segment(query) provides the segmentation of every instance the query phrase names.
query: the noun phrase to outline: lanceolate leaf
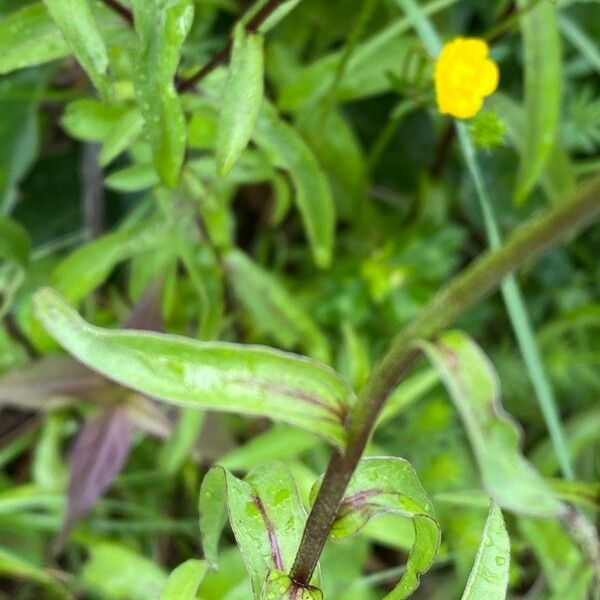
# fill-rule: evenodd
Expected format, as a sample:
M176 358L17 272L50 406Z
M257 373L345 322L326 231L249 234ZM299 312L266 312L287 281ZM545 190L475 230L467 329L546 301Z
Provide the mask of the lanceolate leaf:
M478 345L462 332L454 331L444 334L436 343L422 342L422 346L442 378L464 423L480 472L484 487L500 506L521 514L543 517L554 517L564 514L566 509L554 496L540 475L524 457L519 448L519 433L516 424L504 410L500 402L500 391L497 376L489 360Z
M541 176L556 138L560 114L561 84L561 51L557 17L557 9L555 3L545 1L539 2L531 9L529 0L518 0L517 6L521 14L520 21L523 39L525 72L525 107L526 113L524 149L516 188L515 197L518 202L523 201Z
M27 5L5 17L0 22L0 74L5 74L11 71L44 63L67 56L70 52L69 46L60 30L50 16L46 7L41 2Z
M122 468L129 453L131 439L132 427L123 409L115 407L86 422L80 431L72 449L71 454L67 512L65 518L61 538L66 534L76 521L80 519L96 502L109 487Z
M313 586L299 586L285 573L277 569L273 569L268 573L260 598L262 600L323 600L323 595L320 589Z
M251 261L249 257L236 248L224 254L223 260L229 283L237 299L253 316L253 323L259 330L271 333L282 347L290 349L300 346L314 358L328 363L330 357L330 351L325 337L308 314L273 276Z
M106 46L87 0L44 0L50 14L61 30L67 42L73 51L77 59L101 93L107 95L110 88L108 73L109 60Z
M374 457L361 460L348 486L331 530L332 537L339 539L354 535L373 517L388 513L395 513L412 519L415 535L414 543L409 556L405 572L397 586L386 596L386 600L400 600L407 597L418 587L420 575L429 569L437 552L440 540L440 530L434 515L432 503L423 489L413 468L408 462L402 459L389 457L384 458ZM318 482L313 489L312 496L316 495Z
M250 140L263 98L264 55L262 34L249 32L241 25L236 26L228 77L224 90L220 116L218 123L216 145L216 157L218 170L222 175L226 175Z
M186 125L181 103L174 86L174 78L180 58L181 49L192 23L194 11L192 0L134 0L132 4L135 20L135 26L140 39L140 48L135 71L135 85L137 95L153 150L154 165L164 184L174 188L177 184L184 156L186 141Z
M481 543L463 595L461 600L505 600L507 592L510 560L510 542L501 511L496 504L492 503L483 534Z
M217 466L206 475L201 488L199 503L201 529L205 554L211 563L215 565L218 540L225 521L225 511L228 511L230 523L251 579L255 598L259 598L269 572L273 569L285 572L290 571L303 532L306 516L299 499L295 483L289 470L282 463L271 463L253 469L243 482L225 469Z
M50 334L67 350L90 368L123 385L164 401L185 406L266 417L285 422L312 432L341 448L345 444L344 419L352 393L346 383L329 368L315 361L263 347L214 342L201 342L176 336L127 331L104 330L88 324L52 290L45 288L35 295L34 303L37 316Z
M319 267L327 267L331 262L334 237L335 208L327 180L312 152L294 129L279 118L275 109L265 101L255 127L254 140L268 155L272 162L278 167L288 171L295 189L295 200L302 217L305 229L310 242L315 262Z
M197 591L208 569L207 564L203 561L194 559L190 559L177 567L170 575L160 595L160 600L196 600L197 596Z

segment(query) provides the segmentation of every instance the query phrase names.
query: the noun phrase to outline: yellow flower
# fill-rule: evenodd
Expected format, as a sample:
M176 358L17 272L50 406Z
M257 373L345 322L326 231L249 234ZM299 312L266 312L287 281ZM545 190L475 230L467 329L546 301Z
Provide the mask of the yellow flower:
M445 44L436 62L434 75L438 108L442 114L448 114L461 119L473 117L481 110L484 98L494 92L498 86L499 76L499 71L495 62L488 58L489 49L485 41L477 38L463 38L459 37Z

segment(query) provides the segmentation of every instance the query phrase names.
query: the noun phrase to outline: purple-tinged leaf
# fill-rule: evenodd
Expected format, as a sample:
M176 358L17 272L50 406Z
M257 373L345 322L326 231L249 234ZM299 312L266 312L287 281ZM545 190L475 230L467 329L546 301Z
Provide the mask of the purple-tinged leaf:
M301 586L294 582L286 573L276 569L272 569L268 574L259 600L323 600L323 595L320 589L313 586Z

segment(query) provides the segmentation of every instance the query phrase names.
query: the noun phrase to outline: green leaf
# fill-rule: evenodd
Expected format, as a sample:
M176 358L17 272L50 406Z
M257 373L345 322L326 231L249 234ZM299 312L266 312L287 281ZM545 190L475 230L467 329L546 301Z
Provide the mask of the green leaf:
M326 267L331 263L334 238L335 209L330 189L326 178L313 154L304 141L291 126L281 120L272 106L263 101L262 109L257 121L253 137L258 146L262 148L276 166L288 171L295 189L295 201L301 214L306 232L311 246L315 262L319 267Z
M554 3L545 1L538 3L531 9L529 0L518 0L517 5L519 11L524 50L525 76L525 108L526 114L524 140L524 149L516 186L515 199L518 203L523 201L541 177L556 139L560 115L561 85L561 50L556 7Z
M237 299L252 315L252 323L258 330L270 333L283 348L290 349L300 346L312 357L323 362L330 362L330 350L326 339L312 319L285 288L269 273L256 264L245 254L237 249L232 249L222 257L229 283Z
M343 425L349 402L353 395L345 382L329 368L315 361L264 347L215 342L202 342L175 336L150 333L100 329L88 324L53 290L47 288L35 293L34 304L36 314L46 329L61 345L81 362L96 371L125 386L166 402L184 406L272 418L312 432L340 448L346 443Z
M207 571L208 567L204 560L190 559L180 565L170 574L165 586L160 595L160 600L196 600L198 589Z
M202 484L199 501L200 525L206 557L212 565L216 564L218 540L228 511L231 526L251 579L255 598L259 598L268 574L272 569L287 572L291 567L300 542L306 519L292 475L282 463L270 463L251 470L243 482L221 466L214 467L206 476Z
M88 548L90 556L83 568L81 576L84 586L107 600L147 600L151 598L157 598L167 581L167 576L153 561L122 545L115 543L103 542L90 544Z
M250 140L260 109L263 97L264 60L263 39L262 34L247 32L240 23L235 29L229 74L224 90L220 115L217 128L216 149L216 157L219 174L225 175L230 171L233 165Z
M174 85L174 80L180 58L181 49L192 24L194 12L192 0L134 0L132 4L136 28L140 41L140 47L136 62L134 82L139 103L153 151L154 164L162 182L169 187L177 187L186 145L186 134L187 128L182 106Z
M180 414L179 421L173 430L167 441L161 448L159 458L159 466L168 476L173 476L177 473L196 443L201 429L204 422L204 413L196 409L182 409Z
M89 4L87 0L43 0L50 14L59 27L78 61L89 76L93 83L103 96L108 96L111 86L111 82L108 74L109 60L106 46Z
M477 555L461 600L505 600L507 592L510 560L510 542L501 511L496 504L492 502Z
M136 110L132 109L124 114L118 119L107 133L103 141L102 148L100 155L100 163L104 167L125 150L139 137L143 130L144 120L140 113Z
M489 360L478 345L465 334L458 331L452 331L441 336L435 343L421 342L422 347L442 378L465 426L479 469L484 487L500 506L520 514L543 517L556 517L564 514L566 509L554 496L542 478L521 453L519 432L516 424L504 410L500 402L500 391L497 376Z
M70 48L60 30L51 18L46 7L41 3L33 3L11 13L0 21L0 74L5 74L15 70L46 63L53 60L65 57L70 54Z
M298 586L286 573L276 569L272 569L268 574L259 600L323 600L323 595L320 589L313 586Z
M111 134L114 128L126 112L125 107L109 105L92 99L81 99L69 103L61 119L61 125L71 136L79 140L88 141L101 141Z
M110 189L122 192L133 192L142 191L152 187L159 183L160 179L153 165L149 164L141 163L115 171L106 177L104 182L106 187Z
M16 221L8 217L0 215L0 259L17 262L21 267L26 268L28 264L31 250L31 243L29 235L25 229Z
M127 227L107 234L83 246L64 259L56 268L52 276L53 285L69 302L76 303L82 299L102 283L108 276L118 263L138 254L149 252L158 248L162 245L166 229L165 224L157 220L153 219L132 227Z
M388 513L393 513L412 519L415 536L404 574L392 592L386 596L384 600L401 600L407 597L418 587L420 575L429 569L438 550L440 539L440 529L434 515L432 503L423 489L412 466L404 459L389 457L384 458L374 457L361 460L347 488L335 521L331 529L331 536L335 539L342 539L355 534L366 525L371 518ZM310 495L315 498L320 482L316 483Z

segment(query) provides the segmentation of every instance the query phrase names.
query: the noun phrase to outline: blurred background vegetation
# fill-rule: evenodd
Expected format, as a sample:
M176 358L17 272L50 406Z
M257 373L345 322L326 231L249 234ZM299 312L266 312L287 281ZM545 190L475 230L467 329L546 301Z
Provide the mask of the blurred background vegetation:
M225 65L179 96L186 120L185 185L171 191L161 187L133 84L138 39L127 18L107 2L90 3L108 47L113 97L99 97L40 2L0 0L0 316L0 598L15 599L66 597L143 600L156 597L169 571L187 558L201 556L196 501L203 474L216 460L241 474L264 460L283 459L296 477L303 497L326 465L330 450L314 436L266 421L166 407L102 379L61 352L32 315L31 294L42 285L53 286L95 324L164 331L193 337L265 344L299 352L332 364L359 390L395 332L411 320L451 277L488 247L475 188L462 160L452 121L436 112L432 83L432 61L397 2L390 0L303 0L265 36L265 84L277 135L264 125L227 177L215 173L215 132ZM503 0L434 0L423 4L443 39L466 35L486 38L501 72L500 89L468 125L503 233L510 232L529 216L561 199L600 167L600 5L594 1L554 1L552 27L558 45L524 52L522 18L538 8ZM479 304L457 323L481 344L499 373L504 407L522 423L524 452L539 471L597 522L600 487L600 227L592 228L518 274L549 380L554 390L577 479L560 481L558 465L500 294ZM442 549L415 597L448 600L461 596L483 529L487 508L469 501L467 492L482 487L464 429L436 374L423 360L394 394L389 415L377 431L369 453L402 456L413 463L442 523ZM506 515L512 542L510 597L545 600L586 600L592 573L580 550L559 523ZM381 599L405 561L411 534L404 522L383 517L348 542L329 545L322 560L325 597L338 600ZM226 44L234 25L251 3L239 0L196 0L193 25L182 50L177 80L185 81ZM242 560L229 535L220 572L207 575L198 595L205 600L249 598ZM335 245L329 266L317 267L310 222L317 230L330 201L335 207ZM552 140L544 156L535 158L527 138L530 121L540 121ZM556 77L537 99L525 93L523 82L555 68ZM535 179L523 199L515 194L523 168ZM103 453L111 467L89 477ZM73 444L82 460L71 460Z

